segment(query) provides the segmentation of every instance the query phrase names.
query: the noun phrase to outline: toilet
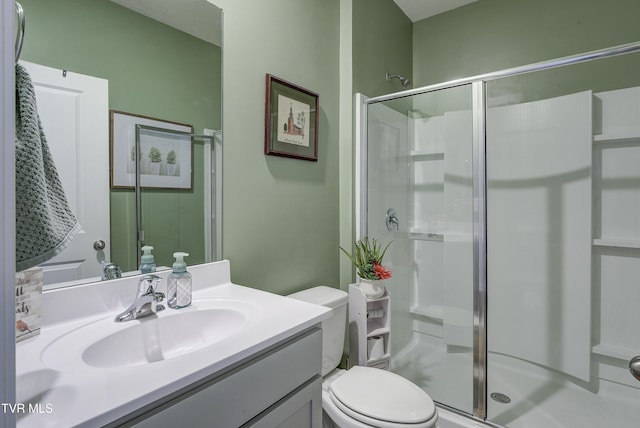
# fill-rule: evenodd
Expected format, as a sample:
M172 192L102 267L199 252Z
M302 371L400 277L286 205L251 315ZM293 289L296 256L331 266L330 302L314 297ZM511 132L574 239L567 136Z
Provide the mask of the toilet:
M332 308L332 317L322 322L323 345L322 374L323 380L322 391L323 427L358 428L428 428L435 427L438 416L434 403L427 393L408 380L387 370L362 366L355 366L348 370L338 369L342 355L346 325L348 294L344 291L324 286L318 286L289 295L291 298Z

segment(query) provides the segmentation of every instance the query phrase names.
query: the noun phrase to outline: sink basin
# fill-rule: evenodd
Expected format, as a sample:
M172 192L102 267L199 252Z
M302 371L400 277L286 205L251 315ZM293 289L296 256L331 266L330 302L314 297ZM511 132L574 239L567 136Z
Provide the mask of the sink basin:
M112 334L99 340L88 347L82 354L83 361L91 366L104 368L134 366L175 358L201 349L235 333L241 329L246 319L242 312L226 309L209 309L178 314L173 316L151 319L141 319L139 324L130 327Z
M122 368L150 364L181 357L206 348L238 333L246 324L254 307L243 302L226 300L212 300L195 303L190 307L179 310L168 309L147 317L122 323L115 323L111 317L86 324L55 340L43 350L42 360L49 367L58 370L74 369L81 365L97 368Z

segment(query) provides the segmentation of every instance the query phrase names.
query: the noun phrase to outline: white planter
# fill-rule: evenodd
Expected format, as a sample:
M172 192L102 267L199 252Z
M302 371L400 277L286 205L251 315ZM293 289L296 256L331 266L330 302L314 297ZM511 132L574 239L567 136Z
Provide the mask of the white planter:
M150 171L152 175L160 175L160 163L158 162L151 162L151 171Z
M176 164L171 164L167 163L166 166L166 175L169 176L175 176L176 174Z
M385 285L386 280L372 280L360 278L358 285L362 292L369 298L378 298L384 295L386 290Z

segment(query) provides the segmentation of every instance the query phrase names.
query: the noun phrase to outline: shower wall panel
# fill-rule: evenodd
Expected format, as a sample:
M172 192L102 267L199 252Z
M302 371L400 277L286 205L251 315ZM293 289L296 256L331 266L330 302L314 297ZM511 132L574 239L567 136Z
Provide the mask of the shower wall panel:
M487 112L487 160L488 186L487 200L489 317L488 332L489 351L513 356L557 370L588 381L590 374L591 322L591 232L592 94L587 91L571 95L509 106L490 108Z
M442 115L411 120L414 150L411 151L412 213L410 224L414 243L415 276L412 312L437 322L437 326L426 326L420 317L416 322L415 329L443 339L446 344L472 348L473 302L469 287L473 282L473 234L472 149L471 142L472 116L470 110L463 111L447 112Z
M408 152L408 119L398 106L391 107L381 104L369 106L367 113L367 132L368 136L367 153L368 164L367 171L367 191L368 195L367 220L367 235L377 240L383 245L392 242L384 258L385 265L393 271L393 276L386 281L386 287L391 297L393 333L391 337L391 353L396 352L411 341L411 331L408 310L411 293L411 278L413 274L413 263L408 235L409 203L409 170L407 162ZM398 230L389 230L386 226L386 214L391 207L396 210L398 222Z
M411 187L410 191L411 211L409 222L412 244L415 276L413 280L414 289L412 301L412 312L440 320L442 317L444 270L442 240L444 223L444 171L445 119L444 115L410 119L411 150L409 159ZM424 286L427 280L430 286ZM437 336L442 337L439 330Z
M473 294L469 292L469 285L473 283L473 189L472 146L470 142L473 136L468 133L472 128L472 112L468 111L449 112L445 114L445 132L447 144L445 148L444 205L446 223L443 240L444 258L444 285L443 336L445 344L471 348L473 344Z

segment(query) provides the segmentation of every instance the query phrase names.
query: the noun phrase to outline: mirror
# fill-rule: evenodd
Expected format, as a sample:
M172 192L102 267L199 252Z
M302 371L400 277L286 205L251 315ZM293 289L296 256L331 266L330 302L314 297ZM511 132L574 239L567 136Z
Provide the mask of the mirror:
M143 187L140 196L143 245L153 246L157 266L170 268L175 250L189 252L187 263L192 265L220 259L220 237L221 187L215 178L221 164L222 82L222 10L206 0L61 0L54 2L20 0L27 20L21 60L54 69L65 78L81 75L108 81L108 111L94 131L84 133L85 137L75 154L76 161L81 162L92 142L99 141L108 172L113 164L109 159L115 142L109 139L110 116L116 111L160 121L190 126L196 135L214 132L217 138L192 138L192 185L185 188ZM51 147L66 193L69 186L73 191L67 196L82 226L95 223L107 226L107 235L82 231L75 237L85 234L82 254L65 261L57 257L45 263L45 289L101 278L102 262L115 262L125 274L137 271L140 254L136 221L136 200L134 187L113 187L107 179L79 178L77 171L65 166L70 150L59 153ZM94 195L87 185L96 181L105 190L108 208L87 216L82 204L86 194ZM84 257L94 267L90 269L80 268L78 259ZM58 133L42 119L45 135ZM65 101L53 101L54 110L62 111ZM40 99L36 88L39 110Z

